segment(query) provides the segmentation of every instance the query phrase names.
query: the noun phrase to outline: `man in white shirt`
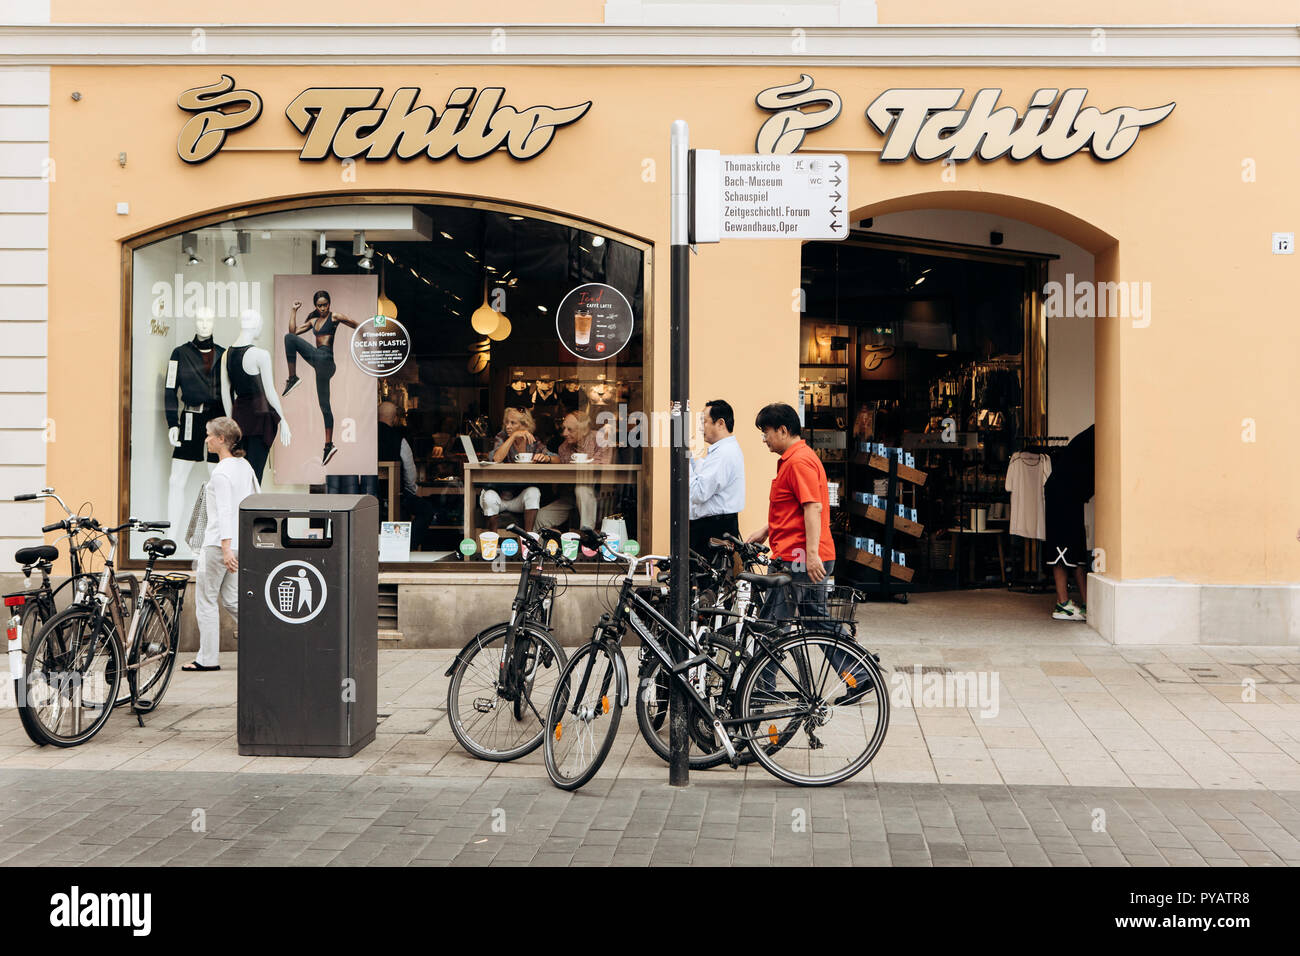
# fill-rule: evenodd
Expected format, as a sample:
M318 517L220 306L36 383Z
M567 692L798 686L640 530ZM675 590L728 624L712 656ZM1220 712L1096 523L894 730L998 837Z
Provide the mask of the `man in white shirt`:
M690 545L692 550L709 557L708 539L730 533L739 536L738 512L744 508L745 488L743 455L732 433L734 428L734 410L725 400L710 400L700 417L701 432L709 447L706 455L692 460L690 478Z

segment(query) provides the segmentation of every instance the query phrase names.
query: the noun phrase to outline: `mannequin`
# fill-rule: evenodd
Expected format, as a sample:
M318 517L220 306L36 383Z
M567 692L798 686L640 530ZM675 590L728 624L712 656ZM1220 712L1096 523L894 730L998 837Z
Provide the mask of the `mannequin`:
M238 338L226 352L221 367L221 395L225 412L238 423L243 434L241 444L259 482L262 478L267 458L278 427L280 442L287 447L292 437L287 421L283 421L283 412L273 379L271 357L266 350L252 344L261 334L264 322L259 312L245 309L240 318L241 331Z
M213 342L214 319L206 310L195 318L195 338L173 349L167 365L164 402L168 442L174 449L168 485L168 519L174 529L181 529L175 536L182 542L187 517L185 491L195 463L206 460L209 473L215 465L215 458L206 452L205 443L207 421L220 416L220 362L224 349Z

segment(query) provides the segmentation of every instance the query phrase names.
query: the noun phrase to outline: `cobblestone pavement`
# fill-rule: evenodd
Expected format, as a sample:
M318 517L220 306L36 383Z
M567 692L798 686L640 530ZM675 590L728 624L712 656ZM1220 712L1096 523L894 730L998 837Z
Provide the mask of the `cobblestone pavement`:
M854 781L875 782L1300 791L1300 648L1222 647L1113 647L1083 625L1064 625L1052 642L1027 634L958 642L940 628L911 627L906 637L893 635L887 618L861 630L889 670L892 710L889 731L881 753ZM162 706L141 729L125 710L115 713L103 731L87 745L67 750L34 747L14 717L0 708L0 768L349 774L491 778L545 777L540 751L512 764L486 764L470 758L457 746L447 722L445 672L452 650L381 650L378 705L382 716L376 740L351 759L240 757L236 745L236 653L224 653L221 673L177 673ZM601 775L660 783L667 772L639 738L630 708ZM764 781L768 775L757 766L735 771L723 767L700 777ZM942 691L945 681L967 699L948 699ZM995 608L987 626L999 626Z
M0 770L0 863L13 865L678 865L1191 866L1294 865L1300 862L1300 792L923 784L849 784L830 789L796 790L773 781L710 780L679 791L648 781L600 779L574 795L534 779L484 779L305 774Z

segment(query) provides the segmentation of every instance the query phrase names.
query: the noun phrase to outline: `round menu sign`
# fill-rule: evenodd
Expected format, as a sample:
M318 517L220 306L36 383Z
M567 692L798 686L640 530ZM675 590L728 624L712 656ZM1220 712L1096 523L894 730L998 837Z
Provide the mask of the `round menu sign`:
M386 377L398 371L409 358L411 347L410 337L404 326L395 319L381 314L372 317L359 324L353 332L351 343L351 351L354 362L363 372L374 377Z
M634 322L632 308L626 297L614 287L600 283L588 283L575 288L566 295L557 309L556 318L557 334L565 348L579 358L594 361L601 361L617 355L628 343L632 335Z

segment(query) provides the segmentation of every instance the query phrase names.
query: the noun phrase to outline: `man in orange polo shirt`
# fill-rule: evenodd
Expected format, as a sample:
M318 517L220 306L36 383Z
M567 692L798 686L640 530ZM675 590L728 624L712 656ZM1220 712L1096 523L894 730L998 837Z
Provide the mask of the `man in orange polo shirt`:
M801 425L794 407L781 403L773 403L760 410L755 421L769 450L780 456L776 476L770 488L768 524L747 538L752 544L770 540L771 554L789 565L795 582L819 583L834 571L835 547L830 531L829 498L827 477L820 459L801 437Z
M785 588L772 592L772 603L764 609L764 617L783 619L794 615L793 601L797 601L800 616L826 618L826 603L835 562L835 546L830 532L828 479L820 459L801 437L801 423L793 406L776 402L761 409L755 421L768 448L780 456L776 476L770 487L768 524L747 538L752 544L770 540L771 554L785 563L782 571L791 575L793 585L805 585L792 601ZM844 692L833 701L838 706L861 704L875 689L868 674L848 672L852 655L846 651L822 647L829 662L842 676ZM776 672L774 667L763 678L761 686L769 691L775 684ZM825 582L826 590L806 586Z

